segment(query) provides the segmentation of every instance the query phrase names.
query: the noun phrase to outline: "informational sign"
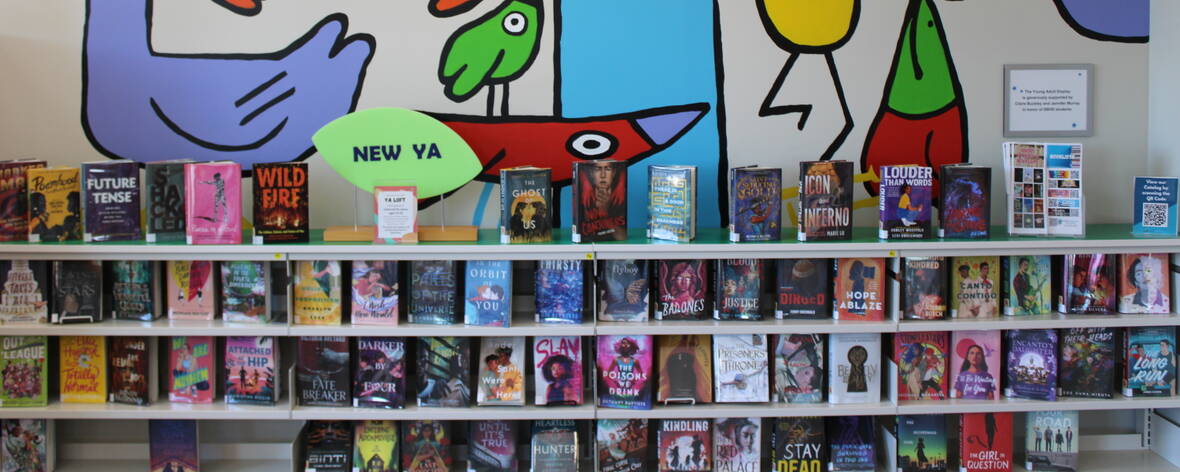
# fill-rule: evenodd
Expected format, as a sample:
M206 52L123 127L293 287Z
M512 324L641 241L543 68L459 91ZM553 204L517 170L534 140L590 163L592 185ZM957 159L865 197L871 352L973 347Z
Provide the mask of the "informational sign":
M400 242L408 234L417 232L417 201L416 188L411 186L376 186L373 191L375 204L374 208L376 229L376 242Z
M1092 124L1093 110L1091 101L1093 86L1093 65L1088 64L1072 65L1004 65L1005 112L1004 116L1005 124L1004 136L1016 137L1093 136Z

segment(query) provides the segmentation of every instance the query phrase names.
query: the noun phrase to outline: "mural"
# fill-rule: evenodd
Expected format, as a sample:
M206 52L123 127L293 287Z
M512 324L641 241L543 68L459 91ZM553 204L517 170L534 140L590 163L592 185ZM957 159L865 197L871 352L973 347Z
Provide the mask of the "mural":
M440 18L450 17L464 13L471 10L479 4L482 0L429 0L428 7L428 11L433 15Z
M1150 12L1150 0L1053 0L1061 16L1071 28L1083 36L1096 40L1132 43L1147 43L1149 38Z
M493 115L496 95L493 88L498 84L501 88L501 115L508 115L509 103L508 84L518 78L530 67L537 55L542 34L543 16L542 4L538 0L506 0L498 7L482 17L463 26L448 39L443 49L438 75L441 82L445 85L444 94L453 101L465 101L485 87L489 87L487 113L488 117Z
M262 4L262 0L213 0L215 3L224 7L232 12L245 16L254 16L261 12Z

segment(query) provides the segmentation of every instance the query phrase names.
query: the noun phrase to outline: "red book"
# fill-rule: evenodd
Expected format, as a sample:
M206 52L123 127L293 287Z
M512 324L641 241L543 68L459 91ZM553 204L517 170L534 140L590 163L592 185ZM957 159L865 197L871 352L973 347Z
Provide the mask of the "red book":
M179 403L213 403L215 395L214 337L209 336L179 336L170 338L169 371L169 401Z
M879 321L885 320L885 289L886 281L885 258L844 258L837 260L837 267L834 296L835 308L835 319L842 320Z
M960 472L1008 472L1012 470L1013 435L1013 415L1009 412L1001 413L963 413L960 418Z
M309 196L308 192L309 180L307 164L300 162L288 162L286 163L261 163L253 166L253 207L255 244L268 243L307 242L309 237Z
M905 332L894 334L894 361L898 368L898 400L943 400L948 398L947 382L949 347L949 332Z

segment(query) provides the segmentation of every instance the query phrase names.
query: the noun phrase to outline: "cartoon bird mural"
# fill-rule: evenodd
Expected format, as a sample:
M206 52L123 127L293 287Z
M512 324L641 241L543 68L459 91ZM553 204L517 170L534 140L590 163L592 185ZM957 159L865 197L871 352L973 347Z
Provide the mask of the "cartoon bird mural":
M455 16L466 12L472 9L479 4L482 0L428 0L428 11L434 16L441 18Z
M216 4L220 5L234 13L245 16L254 16L261 12L262 4L262 0L213 0Z
M523 75L537 56L542 33L543 13L540 0L507 0L494 10L460 28L448 38L443 49L439 65L438 78L444 85L444 94L456 103L466 101L479 92L485 86L489 87L487 113L491 117L495 109L495 85L501 85L501 115L508 116L508 84Z
M1096 0L1053 0L1060 14L1070 27L1083 36L1096 40L1129 43L1148 43L1150 26L1150 0L1122 0L1118 1Z

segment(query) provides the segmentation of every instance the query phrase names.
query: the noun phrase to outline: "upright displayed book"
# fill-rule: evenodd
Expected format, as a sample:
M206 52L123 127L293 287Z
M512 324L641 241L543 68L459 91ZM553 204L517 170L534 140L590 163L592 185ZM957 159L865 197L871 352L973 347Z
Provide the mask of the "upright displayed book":
M352 466L352 472L387 472L399 470L399 438L397 422L389 420L363 420L354 423L354 429Z
M979 166L964 163L960 164L943 165L940 170L940 188L939 197L941 204L939 208L940 223L938 234L940 238L975 239L986 239L990 237L991 179L991 167Z
M1170 293L1171 283L1169 254L1118 254L1118 274L1119 280L1118 313L1133 313L1166 314L1171 313Z
M214 319L216 294L214 288L213 261L166 261L167 290L165 294L169 319L198 320L210 320Z
M1164 327L1127 327L1125 370L1123 381L1123 395L1129 397L1176 396L1177 363L1175 350L1176 342L1176 329L1173 325Z
M366 260L354 260L351 265L352 272L351 293L351 324L356 325L396 325L399 320L399 280L398 263L394 261Z
M284 243L307 242L309 237L309 178L307 162L285 162L283 163L257 163L252 166L254 243Z
M230 336L225 339L225 402L231 404L248 404L275 405L280 397L279 360L279 351L272 336Z
M1079 463L1079 416L1076 410L1068 411L1034 411L1027 413L1025 429L1026 433L1026 453L1025 468L1030 471L1044 471L1077 470Z
M610 159L573 162L572 192L573 208L571 235L573 242L619 241L627 239L627 163L619 160Z
M30 168L44 168L47 162L38 160L10 160L0 162L0 242L17 241L28 241L30 223L28 186L27 173Z
M1050 256L1039 255L1037 256L1002 256L1002 263L1005 276L1004 291L1004 314L1010 316L1019 316L1047 314L1052 311L1051 298L1051 263Z
M729 240L733 242L758 241L777 241L781 239L782 195L782 170L778 168L763 168L755 166L729 168Z
M659 381L656 401L660 403L678 402L701 403L710 403L713 399L713 380L712 361L710 349L711 339L710 335L664 335L655 337L658 362Z
M146 223L145 240L150 243L184 241L186 233L184 165L188 160L170 160L146 163L144 169L146 196L144 200Z
M400 337L358 337L356 341L356 360L353 372L353 384L352 407L403 408L406 400L406 340ZM347 340L342 347L347 353ZM420 377L425 373L419 372Z
M215 359L214 361L215 345L214 338L210 336L174 336L169 339L169 401L176 403L212 403L216 395Z
M951 398L975 400L996 400L1000 387L1001 371L1003 367L1001 352L1001 332L997 330L985 330L983 331L953 331L952 336L952 355L950 363L951 373L949 394Z
M308 472L351 472L351 460L354 453L352 423L347 421L324 421L314 420L308 422L306 428L306 458L304 470Z
M934 176L932 167L908 165L902 166L884 166L880 168L882 174L879 186L879 216L878 235L880 239L929 239L932 234L932 202L934 190Z
M960 416L960 454L960 472L1008 472L1012 471L1013 455L1013 414L1009 412L989 412L987 413L965 413Z
M526 243L551 241L553 224L551 200L552 185L550 168L518 167L500 170L501 217L500 221L501 243Z
M833 318L840 320L881 321L885 320L886 283L885 259L881 258L837 258L834 294Z
M775 401L789 403L819 403L823 401L824 389L824 357L826 334L777 334L772 337L774 348L772 352L775 364L774 379Z
M583 322L587 296L586 275L586 266L582 260L542 260L537 262L537 270L535 276L535 294L536 322L543 323L578 324Z
M83 227L82 203L80 172L78 168L62 167L27 168L28 214L28 242L76 241L82 239Z
M573 420L559 419L557 420L537 420L533 422L531 448L531 472L575 472L579 471L578 436L576 425Z
M108 272L111 282L110 291L111 297L110 310L113 318L143 321L151 321L161 316L163 312L161 293L159 264L153 261L131 260L109 261Z
M704 472L713 470L714 461L711 456L713 452L712 442L711 419L664 419L659 421L657 436L659 455L659 472L681 471Z
M761 320L763 316L762 311L762 297L765 268L763 259L722 259L717 262L717 280L716 295L717 299L714 312L714 319L721 320Z
M696 235L696 206L697 166L672 166L650 165L648 169L648 216L647 236L652 239L685 242L693 240Z
M338 325L342 323L341 272L341 262L332 260L302 260L293 262L294 274L292 306L294 324L307 325Z
M239 164L234 162L185 163L185 195L186 241L190 244L240 244L242 236L241 169Z
M827 469L831 472L874 472L876 468L875 430L873 416L835 416L827 419L827 433L830 443L830 458Z
M107 401L107 363L106 340L103 336L60 336L59 341L59 355L58 360L60 368L59 384L60 402L65 403L103 403Z
M714 376L716 383L716 401L720 403L732 402L743 403L769 402L770 378L767 339L765 334L724 335L713 335L713 354Z
M44 336L2 336L0 342L0 407L45 407L48 402L48 338Z
M149 421L149 431L150 472L182 471L189 472L199 472L200 468L198 445L198 435L197 422L192 420L154 419Z
M2 260L0 266L0 324L28 324L47 323L49 319L49 304L51 297L49 271L49 261L26 260Z
M583 401L582 337L576 336L538 336L533 338L533 374L535 385L534 404L539 406L580 405Z
M1062 293L1058 308L1059 312L1074 314L1112 314L1117 312L1117 298L1116 284L1118 280L1114 256L1102 254L1069 254L1064 256L1062 287Z
M902 415L897 417L896 429L897 443L897 459L898 469L903 472L948 472L948 452L947 429L943 415L934 415Z
M266 261L224 261L220 263L221 273L222 319L229 322L264 323L269 321L271 312L267 289L270 284L270 264Z
M506 327L510 326L512 314L512 262L505 260L496 261L480 260L466 261L465 270L464 323L468 325Z
M778 259L776 263L777 273L776 302L775 319L828 319L832 310L832 259Z
M1005 330L1007 346L1005 397L1054 401L1057 395L1057 371L1058 367L1057 350L1057 332L1051 329Z
M53 452L53 421L44 419L2 419L0 425L0 471L7 472L49 472L55 469L55 458Z
M943 319L947 318L947 308L946 265L948 260L944 257L908 257L903 260L903 277L902 286L903 296L901 302L903 311L902 316L906 319L933 320Z
M1119 338L1120 330L1116 328L1070 328L1060 330L1058 385L1058 395L1064 397L1099 398L1112 398L1116 388L1116 379L1120 377L1119 366L1121 362L1122 345Z
M876 403L880 401L881 363L881 340L879 333L834 333L829 335L829 403L837 404L850 403Z
M155 384L152 373L156 371L153 353L149 346L149 337L118 337L109 337L109 391L108 402L145 406L151 402Z
M653 373L652 365L653 357L652 352L653 340L651 335L602 335L596 337L597 343L596 359L598 370L598 406L605 408L640 409L652 409L652 387L650 377Z
M417 339L417 367L416 378L418 382L417 403L419 407L466 407L472 405L471 379L471 337L422 337Z
M517 454L517 422L504 420L476 420L470 422L469 440L469 456L467 470L471 472L517 472L519 465Z
M628 259L613 260L609 259L598 261L596 312L600 321L625 321L640 322L649 320L650 305L648 261Z
M1000 257L993 256L952 257L949 269L951 273L950 294L950 313L952 318L994 318L1000 316L999 297L1001 292L1000 275L1001 266Z
M525 337L485 337L480 339L478 386L476 403L481 406L490 405L507 405L524 406L525 376L524 364L526 344Z
M451 448L452 436L452 428L450 423L445 421L421 420L401 421L402 435L402 469L407 472L449 471L454 458Z
M431 324L453 324L458 322L458 292L459 262L453 261L429 260L431 261L410 261L410 292L408 313L410 323Z
M1177 200L1180 193L1178 186L1180 179L1173 177L1148 177L1136 176L1133 183L1132 194L1133 198L1132 227L1131 234L1150 235L1162 235L1175 236L1177 232L1178 209Z
M894 333L893 345L894 351L893 360L897 367L897 391L899 400L943 400L947 398L949 340L948 332L908 332Z
M103 298L102 294L103 282L103 269L101 261L93 260L67 260L53 262L52 272L54 280L54 297L52 305L54 311L50 320L55 323L98 322L103 320Z
M650 465L647 459L649 431L649 419L603 419L599 418L596 423L596 439L595 443L596 453L596 470L603 472L640 472L646 470Z
M707 318L709 312L708 301L709 263L705 260L696 259L676 260L655 260L655 273L656 291L655 320L698 320Z
M761 418L754 417L748 418L718 418L713 420L713 447L714 472L738 472L757 471L761 469Z
M852 203L853 167L851 162L838 160L800 162L800 189L797 237L799 241L848 240L852 236Z
M120 160L116 161L84 162L81 166L85 203L83 211L85 222L83 237L85 241L139 240L142 236L140 221L140 178L138 164L131 161Z
M806 416L804 417L782 417L772 419L772 452L771 457L773 470L780 471L823 471L827 461L828 443L825 437L824 419L820 417Z
M299 404L311 406L351 406L351 388L349 338L324 336L297 337L296 348L296 386Z

